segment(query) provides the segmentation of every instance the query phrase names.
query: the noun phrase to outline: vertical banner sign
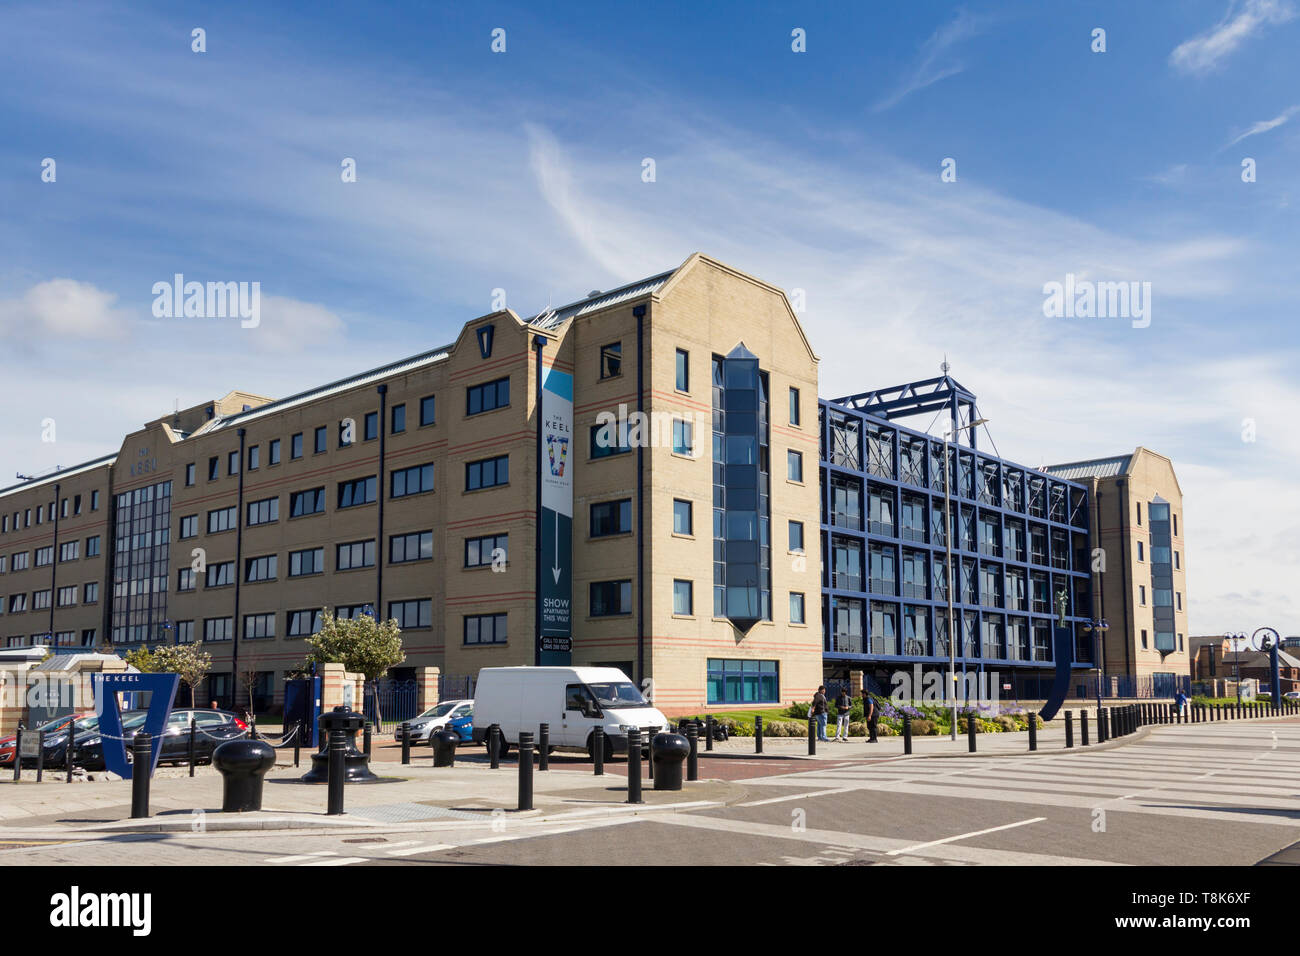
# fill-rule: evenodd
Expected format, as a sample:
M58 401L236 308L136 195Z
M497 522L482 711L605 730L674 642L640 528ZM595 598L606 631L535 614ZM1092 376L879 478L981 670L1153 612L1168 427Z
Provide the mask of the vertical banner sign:
M133 729L132 737L137 730L149 733L151 738L151 762L147 773L151 778L159 760L163 737L165 733L179 683L179 675L167 673L109 673L91 675L101 747L106 769L125 779L132 779L134 767L127 759L127 743L117 697L118 692L138 693L150 692L150 700L143 725Z
M542 584L538 660L544 667L571 664L571 650L573 469L576 458L573 436L573 375L551 368L544 371L541 405L541 486L539 552L537 557Z

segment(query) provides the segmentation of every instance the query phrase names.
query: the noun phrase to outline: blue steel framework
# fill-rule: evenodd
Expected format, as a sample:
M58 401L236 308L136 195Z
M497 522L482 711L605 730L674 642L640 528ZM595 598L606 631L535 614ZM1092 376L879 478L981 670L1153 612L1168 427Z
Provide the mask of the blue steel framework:
M948 668L946 533L953 534L955 635L959 670L994 671L1013 684L1017 696L1037 697L1046 692L1054 666L1053 635L1063 594L1066 626L1073 633L1074 667L1091 668L1094 641L1081 627L1092 615L1089 524L1085 487L976 450L974 429L960 422L975 419L975 396L947 377L819 403L824 662L834 670L863 669L869 677L918 664L925 670ZM950 409L955 440L947 447L952 478L951 529L944 529L944 441L890 422L890 418ZM958 444L965 430L968 444Z

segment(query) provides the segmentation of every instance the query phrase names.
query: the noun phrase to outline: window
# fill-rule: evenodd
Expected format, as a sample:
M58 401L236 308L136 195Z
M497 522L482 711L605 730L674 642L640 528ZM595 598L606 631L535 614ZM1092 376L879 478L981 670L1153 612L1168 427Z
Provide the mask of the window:
M30 552L18 552L11 555L11 571L18 571L27 569L30 565Z
M390 478L390 498L396 498L434 491L434 465L430 463L397 470L392 472Z
M193 591L196 586L195 573L190 567L178 569L177 592L184 592Z
M491 566L498 557L503 561L508 558L508 534L470 538L465 540L465 550L464 567L469 568Z
M83 587L83 596L82 603L87 604L97 603L99 595L99 582L87 582Z
M420 426L432 425L435 423L436 415L436 409L435 396L431 395L421 399L420 404Z
M247 465L248 470L257 470L260 466L260 446L256 445L252 445L247 450L247 456L248 460Z
M252 526L278 521L279 515L279 496L247 503L247 525Z
M375 544L373 540L339 544L336 548L336 571L343 571L374 566L375 560Z
M790 551L797 552L802 552L805 550L804 541L804 526L802 522L792 520L788 522L788 547Z
M600 379L606 379L619 376L621 372L621 342L603 345L600 350Z
M94 511L98 510L99 506L99 491L94 489L91 493L91 510Z
M337 508L342 509L372 503L376 500L376 476L367 477L338 483L337 498Z
M1142 607L1146 605L1146 589L1144 585L1139 585L1139 603Z
M1143 649L1148 649L1148 634L1145 629L1141 631L1141 645Z
M631 580L595 582L590 584L589 603L589 612L591 617L613 616L631 613Z
M9 608L9 614L26 612L28 603L28 597L26 593L10 595Z
M693 534L693 506L691 500L673 499L673 533L687 535ZM630 512L630 498L628 502Z
M205 587L209 588L232 585L234 581L234 561L209 564L206 569Z
M184 482L187 487L195 484L195 463L190 463L185 466L185 477Z
M793 481L799 482L803 482L803 460L801 452L791 450L787 452L787 458L788 478Z
M1182 610L1181 592L1175 592L1176 602L1176 610Z
M228 475L238 475L240 466L240 456L238 451L233 451L228 453Z
M35 549L35 567L41 567L51 565L54 559L53 545Z
M676 349L676 390L684 392L689 392L689 354L686 350L680 349Z
M798 388L792 387L789 390L789 421L791 425L799 425L801 420L799 403L800 393Z
M204 620L204 641L226 641L231 640L233 631L233 619L229 617L222 618L209 618Z
M323 573L323 548L313 548L289 552L289 577L299 577Z
M269 555L250 558L245 559L245 583L251 583L273 580L277 577L277 555Z
M769 660L707 659L707 699L709 704L776 703L781 700L779 681L778 661Z
M390 602L388 606L388 617L397 621L400 629L428 628L432 626L431 599L418 599Z
M468 615L464 617L464 634L463 641L465 645L498 644L505 644L507 640L507 615L503 613L484 615Z
M1136 508L1137 525L1142 526L1142 503L1140 501L1135 502Z
M219 476L219 457L214 456L209 458L208 467L208 481L216 480Z
M207 533L212 534L231 530L235 528L237 520L236 510L233 506L222 509L215 509L208 512L207 517Z
M363 440L368 441L373 440L378 438L379 425L378 418L378 412L369 412L364 416L363 427Z
M1137 542L1138 560L1140 561L1144 561L1144 546L1143 542L1139 541Z
M390 563L404 563L414 561L432 559L433 542L431 530L390 536Z
M197 515L181 516L179 527L179 538L182 539L196 537L198 533Z
M610 423L593 425L590 430L590 457L596 459L631 452L631 446L628 437L628 428L626 422Z
M321 627L321 613L320 609L290 611L287 615L287 629L286 633L288 637L304 637L318 632Z
M56 597L58 607L76 606L79 589L75 584L70 586L59 587Z
M272 466L279 464L281 461L281 439L274 439L269 443L268 450L268 463Z
M482 384L468 387L466 391L467 399L467 415L473 415L503 407L508 406L510 401L509 392L509 378L506 377Z
M693 424L688 421L673 419L673 453L687 455L693 455Z
M1180 569L1180 560L1178 551L1174 551L1173 554L1174 562L1173 562L1175 571L1176 570Z
M194 620L176 621L176 635L178 643L193 643L194 639Z
M675 579L673 583L673 615L689 616L693 614L693 582L688 580Z
M80 539L60 544L60 554L59 559L61 563L79 559L80 555Z
M406 428L406 411L405 404L399 404L393 406L390 413L390 433L394 434L403 433Z
M245 616L243 634L245 640L271 639L275 637L275 615L271 613L260 613Z
M466 464L466 490L471 491L506 484L509 480L508 455L503 455Z
M315 429L314 436L314 452L318 454L323 453L327 450L327 430L326 426L320 426Z
M590 506L590 537L594 538L631 532L631 498L595 503Z
M303 433L295 433L291 438L291 459L295 460L303 457Z
M325 512L324 487L290 493L290 517L294 518L307 515Z
M797 624L801 624L805 623L805 594L796 592L790 592L789 597L789 609L790 623Z

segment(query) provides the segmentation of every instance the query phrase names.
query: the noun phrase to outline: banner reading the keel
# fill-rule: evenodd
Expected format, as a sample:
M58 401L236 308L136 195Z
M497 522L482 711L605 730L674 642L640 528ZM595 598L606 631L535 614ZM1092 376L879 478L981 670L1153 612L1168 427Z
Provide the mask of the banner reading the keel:
M573 375L551 368L544 371L541 405L541 497L538 565L541 570L541 603L538 660L542 666L571 664L571 650L573 469L576 458L573 436Z

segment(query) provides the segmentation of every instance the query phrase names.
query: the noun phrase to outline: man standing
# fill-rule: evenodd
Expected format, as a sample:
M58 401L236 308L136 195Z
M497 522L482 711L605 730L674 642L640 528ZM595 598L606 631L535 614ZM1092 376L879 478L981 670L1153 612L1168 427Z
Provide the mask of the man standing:
M810 712L817 722L817 740L823 742L830 742L826 735L826 731L828 715L827 702L824 685L819 685L811 703Z
M874 699L865 687L863 693L864 719L867 724L869 737L867 743L878 743L878 711Z
M849 725L852 700L847 688L842 687L837 697L837 728L835 741L849 742Z

